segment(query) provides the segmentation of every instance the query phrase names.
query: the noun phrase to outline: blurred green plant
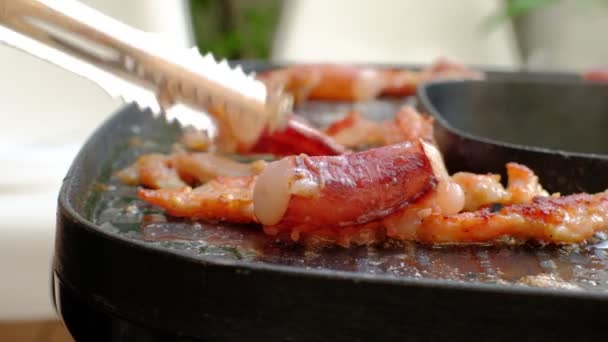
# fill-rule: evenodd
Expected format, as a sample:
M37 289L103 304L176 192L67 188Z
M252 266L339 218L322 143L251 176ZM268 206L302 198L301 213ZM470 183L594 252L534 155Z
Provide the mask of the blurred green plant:
M500 11L489 17L487 19L482 27L486 31L490 31L506 20L511 19L517 19L549 5L554 4L562 0L505 0L505 5Z
M565 0L505 0L505 5L503 9L488 19L487 24L490 28L507 19L516 19L524 16L541 9L558 3ZM581 5L594 5L601 4L608 5L608 0L575 0Z
M281 0L190 0L194 33L198 47L203 51L211 51L216 57L232 59L265 59L269 57L280 10Z
M555 3L562 0L507 0L505 6L504 11L501 15L504 17L517 18L539 9Z

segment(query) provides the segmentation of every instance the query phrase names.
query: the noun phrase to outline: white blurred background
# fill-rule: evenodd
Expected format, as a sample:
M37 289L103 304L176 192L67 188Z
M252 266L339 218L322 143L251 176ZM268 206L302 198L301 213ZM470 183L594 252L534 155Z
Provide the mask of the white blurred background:
M56 199L61 181L80 145L99 123L121 106L120 102L110 98L99 88L90 82L47 63L5 46L0 46L0 95L2 106L0 113L0 247L0 320L42 319L55 317L50 297L50 268L54 235ZM142 30L167 34L185 47L193 44L188 6L185 1L149 0L86 0L85 3Z
M282 61L312 61L410 63L428 63L438 56L445 56L469 64L512 69L529 69L579 72L586 69L608 64L608 46L601 41L608 31L608 8L599 1L567 0L557 1L519 18L500 20L490 27L486 24L503 9L506 0L379 0L293 0L281 2L270 57ZM0 130L0 259L0 320L31 320L54 318L50 300L49 279L54 233L56 198L61 180L79 146L101 121L122 105L91 83L8 47L0 46L0 96L2 103ZM140 29L169 35L183 46L194 45L189 2L174 0L85 0L87 4ZM252 0L247 2L248 6L265 6L278 1Z

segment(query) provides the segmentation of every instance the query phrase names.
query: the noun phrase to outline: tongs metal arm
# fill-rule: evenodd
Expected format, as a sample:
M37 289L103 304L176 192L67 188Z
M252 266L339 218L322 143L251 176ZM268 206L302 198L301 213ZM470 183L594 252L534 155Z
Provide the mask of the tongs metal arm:
M153 110L167 109L177 101L199 109L223 108L211 114L225 116L218 118L229 125L238 122L240 127L249 127L248 132L238 132L242 139L251 142L265 129L277 127L291 105L289 98L284 96L277 90L268 90L262 83L247 75L238 67L232 70L226 61L218 63L210 54L202 57L196 49L190 50L172 46L151 35L130 27L74 1L0 0L0 24L14 32L1 31L0 40L76 72L68 59L61 61L50 57L50 51L44 53L17 39L26 37L54 50L107 73L103 77L117 77L126 82L117 88L130 86L130 90L115 90L129 100L138 101L137 87L148 90L155 95L157 104L150 104ZM100 80L101 76L90 75L85 72L78 72L98 83L112 95L112 85ZM136 92L128 95L124 92Z

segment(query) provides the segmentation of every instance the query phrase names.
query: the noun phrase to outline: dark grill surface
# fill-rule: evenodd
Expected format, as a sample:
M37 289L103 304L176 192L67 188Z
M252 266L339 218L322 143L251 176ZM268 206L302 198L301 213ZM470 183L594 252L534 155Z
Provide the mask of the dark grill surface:
M566 247L506 244L501 247L478 245L450 246L426 246L415 244L400 244L389 242L383 246L357 248L353 249L331 248L312 250L298 246L282 245L264 235L259 227L194 222L166 217L161 210L137 200L134 188L122 185L110 176L116 171L134 161L137 155L147 152L167 152L179 133L175 127L151 118L131 127L133 137L125 141L122 149L117 150L114 158L108 161L98 180L98 184L91 189L83 212L104 231L155 245L196 256L294 266L299 268L324 269L397 277L444 279L459 282L495 283L499 286L516 286L523 284L579 290L608 291L608 243L602 242L604 236L599 236L595 244ZM391 117L395 109L403 102L413 102L413 98L400 102L384 100L358 105L335 103L310 103L299 109L299 113L314 124L322 126L336 119L354 106L367 116L379 119Z

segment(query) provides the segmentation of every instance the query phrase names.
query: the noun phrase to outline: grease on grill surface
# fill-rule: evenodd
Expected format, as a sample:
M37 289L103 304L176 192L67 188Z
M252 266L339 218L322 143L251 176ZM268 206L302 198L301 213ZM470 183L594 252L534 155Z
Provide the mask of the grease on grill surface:
M595 245L562 247L529 245L517 246L462 245L442 246L425 246L412 243L387 243L383 246L348 249L338 248L327 248L320 251L310 250L300 246L277 244L271 237L264 235L259 227L194 222L165 216L161 210L137 199L135 188L122 185L113 179L100 179L100 185L92 188L89 200L92 207L90 218L105 231L191 255L290 266L313 269L322 269L401 277L441 279L462 282L474 282L556 288L576 291L583 290L608 291L608 242L604 241ZM153 138L143 136L137 139L138 144L131 144L123 151L119 151L111 167L114 172L132 162L136 156L143 153L168 151L170 143L164 144ZM304 109L311 122L318 125L326 125L351 107L344 105L313 105ZM362 107L363 114L373 112L375 116L390 117L398 103L372 102ZM315 113L331 111L333 115ZM163 132L155 132L156 137ZM606 240L605 235L598 240Z

